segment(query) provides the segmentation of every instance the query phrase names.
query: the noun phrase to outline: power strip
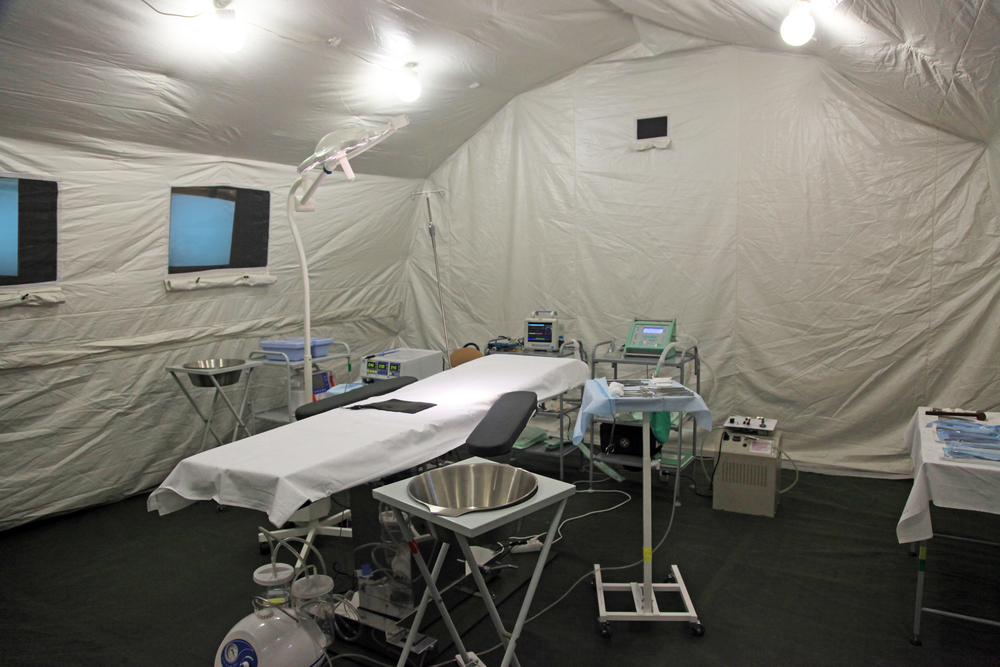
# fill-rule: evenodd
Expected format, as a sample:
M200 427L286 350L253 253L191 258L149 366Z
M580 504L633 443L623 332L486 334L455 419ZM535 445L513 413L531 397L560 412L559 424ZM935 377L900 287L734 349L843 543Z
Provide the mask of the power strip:
M541 550L542 546L542 542L537 538L533 538L526 543L513 546L510 552L515 554L522 553L536 552Z

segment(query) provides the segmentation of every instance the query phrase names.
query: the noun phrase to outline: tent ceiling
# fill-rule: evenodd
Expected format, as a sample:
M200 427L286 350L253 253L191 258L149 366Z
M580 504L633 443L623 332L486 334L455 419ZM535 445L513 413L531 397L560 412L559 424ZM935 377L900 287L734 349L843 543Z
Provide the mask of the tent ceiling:
M613 0L621 9L665 28L713 40L761 49L810 54L823 58L833 69L881 101L921 121L964 138L985 143L1000 135L1000 1L988 0L813 0L812 7L818 23L814 40L797 49L783 44L777 29L794 0Z
M6 3L0 28L0 116L0 132L10 136L71 143L79 136L120 139L202 153L296 165L310 154L321 136L346 125L408 113L412 126L357 159L356 171L406 177L425 177L515 95L591 60L637 42L637 34L629 16L603 0L464 0L455 3L432 0L233 0L238 17L247 24L245 46L236 54L224 54L199 36L203 19L162 16L139 0L16 0ZM382 85L387 74L415 61L425 91L415 103L404 103ZM147 0L161 12L192 15L212 8L211 0Z
M191 15L211 10L211 0L0 0L0 134L71 145L112 138L200 153L294 165L310 154L318 138L335 128L407 113L412 126L357 159L357 171L404 177L426 177L512 97L583 64L637 43L650 25L714 41L763 49L795 51L781 43L776 31L792 0L321 0L233 0L239 17L247 24L245 47L235 54L222 54L200 36L205 19L168 16L156 12ZM846 0L834 9L832 0L814 0L825 3L815 41L796 51L822 57L840 74L902 112L966 138L986 142L1000 133L1000 68L998 64L999 0ZM383 86L388 73L416 61L425 93L415 103L403 103Z

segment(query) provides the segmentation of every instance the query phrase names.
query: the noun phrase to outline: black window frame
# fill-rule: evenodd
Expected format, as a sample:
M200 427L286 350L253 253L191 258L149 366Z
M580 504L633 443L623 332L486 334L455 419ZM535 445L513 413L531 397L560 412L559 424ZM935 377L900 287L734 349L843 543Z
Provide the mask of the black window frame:
M270 191L226 185L212 185L210 186L171 186L170 191L170 199L171 203L173 194L202 194L208 191L230 190L234 192L235 206L230 257L230 263L222 265L171 266L168 249L167 257L167 275L187 274L217 270L267 269L268 264L270 209ZM168 248L170 219L168 215Z
M54 283L58 281L58 226L59 210L58 181L5 174L0 174L0 178L6 178L18 181L18 272L16 276L0 276L0 287Z

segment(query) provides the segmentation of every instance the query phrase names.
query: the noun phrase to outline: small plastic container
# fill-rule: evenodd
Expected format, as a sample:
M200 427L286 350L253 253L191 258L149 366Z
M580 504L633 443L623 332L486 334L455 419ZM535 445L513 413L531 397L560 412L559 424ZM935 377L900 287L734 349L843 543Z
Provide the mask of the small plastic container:
M288 606L290 601L290 584L295 574L295 569L290 565L283 563L263 565L254 571L253 581L264 589L259 597L266 599L269 606Z
M332 596L334 582L331 577L321 574L313 574L298 579L293 582L291 590L294 607L300 614L308 616L317 624L327 638L327 647L335 638L335 624L336 604Z
M287 356L289 361L300 361L304 359L304 337L299 337L278 340L262 341L259 346L266 352L280 352ZM323 338L311 337L311 355L314 359L326 356L333 341L333 338ZM267 360L284 361L285 357L280 354L270 354L266 354Z

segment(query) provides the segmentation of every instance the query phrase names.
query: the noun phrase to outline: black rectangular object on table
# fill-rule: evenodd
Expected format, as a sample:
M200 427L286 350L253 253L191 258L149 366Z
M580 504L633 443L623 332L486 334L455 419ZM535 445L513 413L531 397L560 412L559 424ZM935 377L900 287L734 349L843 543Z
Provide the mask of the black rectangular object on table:
M363 410L368 409L410 414L414 414L436 406L437 405L433 403L399 400L401 399L388 399L383 401L359 405L350 406L346 409L355 410Z

